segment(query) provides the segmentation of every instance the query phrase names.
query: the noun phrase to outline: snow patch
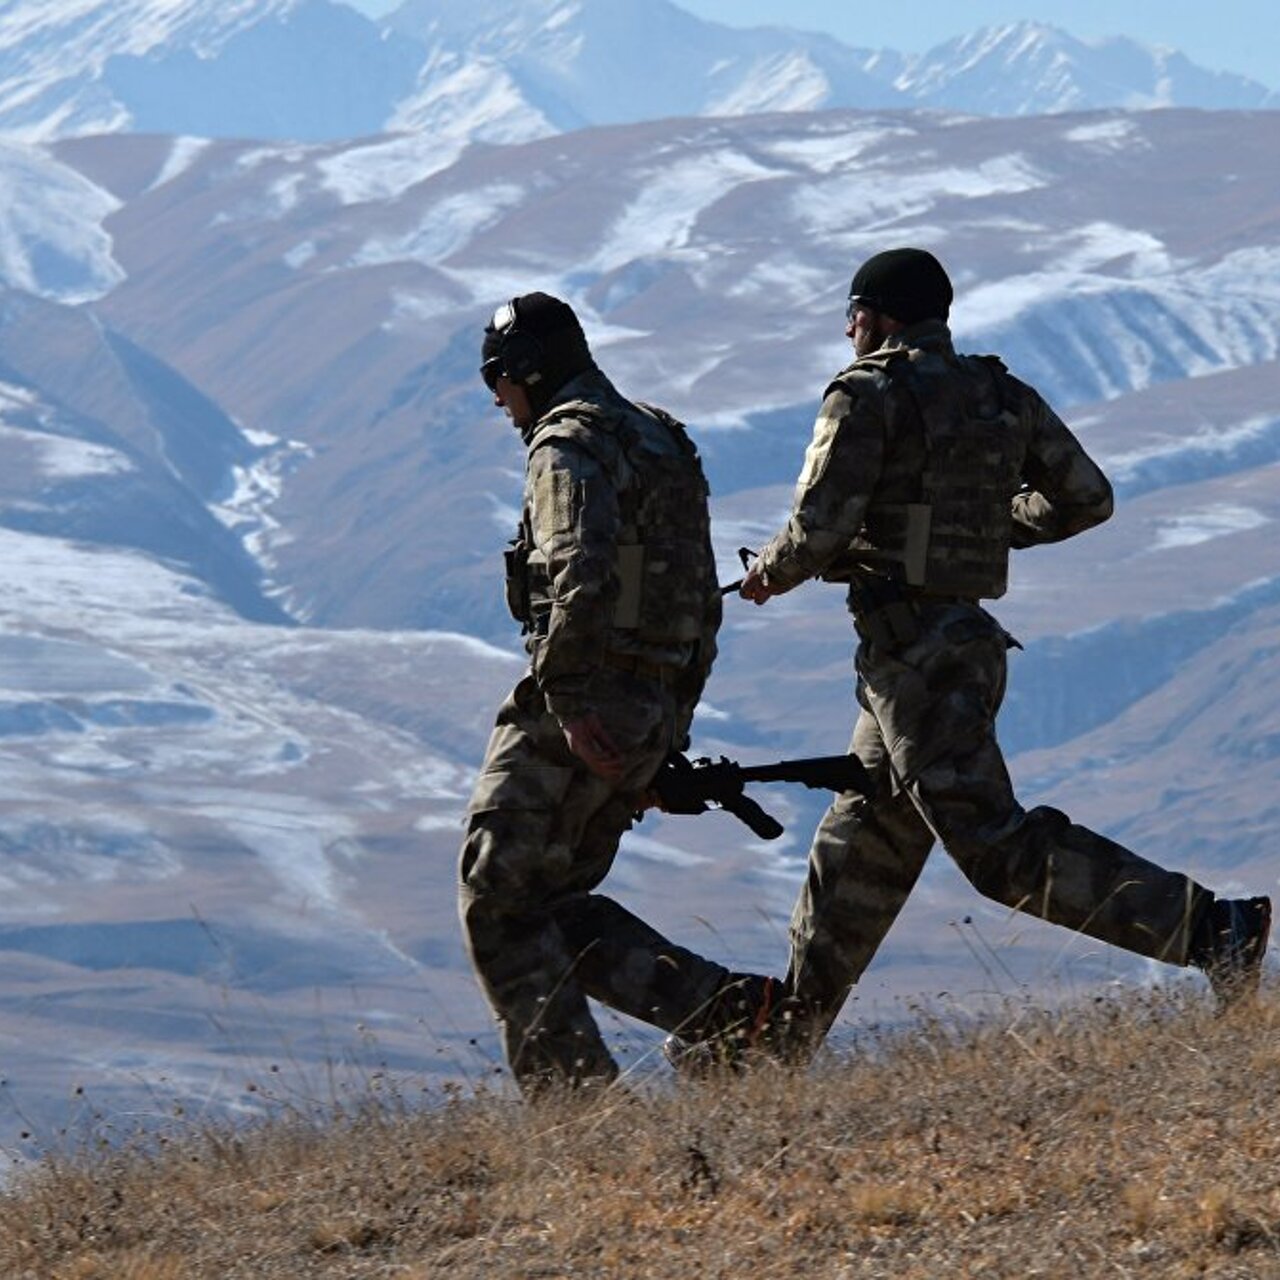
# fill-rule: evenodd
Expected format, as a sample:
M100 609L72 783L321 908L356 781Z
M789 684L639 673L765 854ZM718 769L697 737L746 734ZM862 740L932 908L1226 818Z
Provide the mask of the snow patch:
M395 201L414 186L451 165L463 149L463 144L453 139L444 139L424 133L413 133L345 149L318 162L317 167L323 187L336 196L343 205Z
M905 220L922 216L945 199L981 199L995 195L1018 194L1048 186L1048 180L1020 154L993 157L972 168L942 167L900 172L883 169L868 170L855 164L836 176L830 176L808 185L791 199L791 210L803 232L823 237L843 245L851 243L850 232L855 240L892 227ZM913 229L913 238L919 242L918 229Z
M317 246L313 240L306 240L295 246L285 253L283 260L291 269L299 270L315 257L317 253Z
M813 174L824 176L856 165L860 155L870 148L894 138L915 136L915 131L908 128L879 126L831 132L820 132L765 143L760 148L760 153L781 164L798 166Z
M0 442L6 441L23 444L37 453L40 473L50 479L63 480L93 476L125 473L135 469L130 460L118 450L77 439L9 426L0 421Z
M696 257L709 255L709 249L699 251L692 248L693 233L699 218L710 206L743 184L778 176L780 171L733 150L718 150L672 159L658 168L635 174L633 184L639 194L610 228L603 243L584 267L603 273L637 259L680 253Z
M623 835L620 845L620 851L623 856L634 856L649 861L673 867L688 868L708 864L712 860L705 856L688 852L665 842L629 831Z
M495 183L474 191L447 196L427 207L414 228L401 234L367 241L352 257L351 266L370 266L403 261L415 261L430 265L438 264L465 246L475 235L498 222L507 214L519 208L527 194L522 186L508 183Z
M112 240L101 224L121 206L115 197L39 149L0 143L0 180L7 192L0 210L0 283L70 305L101 299L125 279L125 272L112 256Z
M766 58L757 59L732 90L708 101L704 113L711 115L746 115L774 111L799 111L820 109L831 96L831 85L826 75L803 50L781 52Z
M147 189L152 191L169 183L188 170L211 144L210 139L187 136L180 136L174 138L166 159L158 174Z
M1153 552L1192 546L1226 536L1255 529L1270 523L1270 517L1252 508L1230 504L1216 504L1158 522L1156 538L1149 549Z
M1131 148L1134 144L1147 145L1133 121L1126 118L1117 118L1079 126L1068 130L1062 135L1067 142L1102 150L1117 151Z

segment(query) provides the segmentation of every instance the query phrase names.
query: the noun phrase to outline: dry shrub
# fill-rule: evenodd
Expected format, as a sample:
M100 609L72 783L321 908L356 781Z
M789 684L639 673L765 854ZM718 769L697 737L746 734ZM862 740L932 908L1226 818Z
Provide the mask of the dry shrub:
M912 1025L883 1034L861 1033L854 1053L827 1056L803 1075L773 1067L677 1087L659 1075L592 1097L562 1095L528 1108L504 1096L454 1097L413 1111L380 1098L325 1121L286 1115L252 1128L193 1131L163 1145L140 1143L46 1161L20 1173L0 1201L0 1275L15 1280L165 1280L399 1277L403 1280L662 1277L939 1280L1108 1275L1280 1279L1280 1008L1269 990L1256 1005L1220 1019L1186 993L1135 993L1052 1011L1016 1005L973 1022L923 1011Z

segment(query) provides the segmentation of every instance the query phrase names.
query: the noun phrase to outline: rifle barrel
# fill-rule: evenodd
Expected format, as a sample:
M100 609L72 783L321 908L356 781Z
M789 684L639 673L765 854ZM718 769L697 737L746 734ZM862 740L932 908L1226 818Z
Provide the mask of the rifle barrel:
M869 775L857 755L846 755L796 759L755 766L737 765L738 775L743 782L799 782L811 788L841 791L855 790L865 795L871 795L874 789Z

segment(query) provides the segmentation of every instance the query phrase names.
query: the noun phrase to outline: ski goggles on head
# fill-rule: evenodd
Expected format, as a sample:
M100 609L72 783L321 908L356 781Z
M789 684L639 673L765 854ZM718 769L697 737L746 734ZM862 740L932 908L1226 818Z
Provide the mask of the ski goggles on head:
M496 391L496 381L505 371L505 338L515 331L517 320L515 299L497 306L485 330L484 350L492 353L483 358L480 373L490 392Z

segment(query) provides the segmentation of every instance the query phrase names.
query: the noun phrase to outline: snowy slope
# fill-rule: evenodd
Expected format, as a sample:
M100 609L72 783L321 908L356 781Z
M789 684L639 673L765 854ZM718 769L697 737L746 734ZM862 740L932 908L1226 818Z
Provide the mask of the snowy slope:
M7 195L0 210L0 278L11 287L72 304L100 296L122 280L123 272L112 256L110 238L102 223L119 206L119 201L72 170L60 165L43 151L0 143L0 187Z
M298 149L223 144L205 149L163 186L147 178L172 167L163 149L124 138L64 144L59 156L128 204L109 224L128 277L99 307L112 326L176 366L240 420L315 451L296 468L277 512L290 537L268 553L295 615L325 623L441 626L460 607L494 635L505 625L486 572L514 495L509 433L489 415L474 376L476 329L497 299L538 285L570 297L621 385L661 397L709 434L704 445L719 492L788 480L781 435L805 429L813 396L844 357L840 301L856 260L886 243L925 242L954 264L960 290L956 327L969 346L1000 349L1013 367L1066 407L1276 358L1280 336L1276 227L1266 159L1277 143L1266 114L1112 113L1021 121L858 113L819 113L729 121L650 124L470 152L445 169L407 138ZM423 484L449 521L430 535L420 525Z
M12 0L0 9L0 117L6 129L37 137L124 127L128 122L128 111L100 84L101 71L108 58L119 55L142 55L168 41L209 57L240 30L287 14L300 0L144 0L61 0L55 5L42 0Z
M1116 106L1137 110L1193 104L1214 109L1248 109L1275 105L1275 96L1244 77L1201 69L1173 48L1145 46L1125 36L1090 42L1075 39L1063 30L1042 23L1022 22L987 28L941 44L908 62L894 78L894 87L920 106L1003 115L1021 115Z
M209 600L191 581L140 555L3 530L0 538L0 884L0 945L7 977L0 989L0 1028L13 1100L44 1129L65 1122L60 1103L77 1084L113 1106L163 1098L225 1110L246 1104L245 1083L272 1060L286 1062L292 1087L325 1056L359 1049L358 1022L376 1025L384 1059L430 1063L433 1044L445 1047L455 1027L442 1019L425 1032L423 989L446 995L459 1018L472 997L452 945L453 908L448 865L481 729L463 708L495 700L517 661L461 635L325 633L254 627ZM43 465L61 474L102 468L103 457L46 452ZM387 682L398 669L415 673L392 700ZM467 1051L454 1045L444 1065L456 1074ZM335 992L327 1008L317 1009L317 992ZM423 737L452 744L443 750L424 746Z
M870 250L910 241L935 247L957 276L956 333L967 349L995 349L1053 396L1118 483L1117 518L1085 538L1016 558L1014 588L995 610L1022 641L1002 730L1029 801L1049 801L1220 887L1277 888L1273 840L1280 715L1275 681L1280 231L1273 181L1280 139L1264 113L1104 112L1018 120L830 110L613 127L472 150L416 133L307 145L120 134L3 151L10 188L0 327L0 872L1 1032L11 1096L51 1125L74 1083L136 1110L254 1106L247 1082L314 1089L332 1060L477 1079L495 1049L455 933L453 867L465 799L495 705L522 665L496 580L519 489L520 445L476 379L479 330L495 301L534 286L560 291L578 306L601 360L625 390L662 401L690 422L709 464L724 574L783 517L823 381L846 359L841 303L853 265ZM789 827L777 845L761 845L724 817L648 819L629 838L612 882L624 902L685 942L744 966L775 968L818 798L772 787L759 796ZM731 601L719 664L695 732L699 750L756 760L842 749L851 720L848 624L838 591L813 585L760 612ZM858 995L854 1022L917 992L980 1002L989 983L968 948L994 946L1007 979L1049 993L1143 970L980 903L940 858ZM643 1055L654 1041L618 1030Z

